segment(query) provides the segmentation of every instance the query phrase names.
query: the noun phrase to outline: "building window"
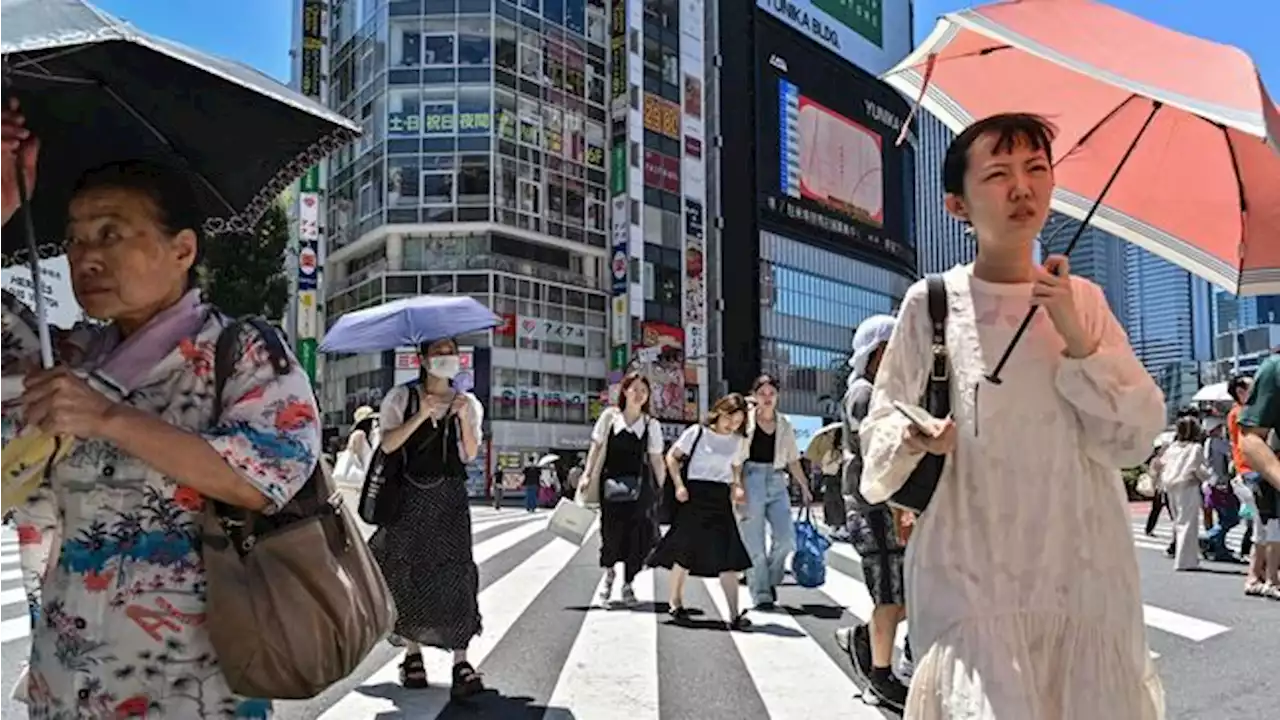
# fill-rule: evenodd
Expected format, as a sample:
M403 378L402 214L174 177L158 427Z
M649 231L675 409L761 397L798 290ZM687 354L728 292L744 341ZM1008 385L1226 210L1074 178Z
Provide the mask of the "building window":
M421 115L422 94L418 88L393 88L388 93L389 97L387 119L387 137L418 137L422 134Z
M403 67L417 67L421 62L422 44L422 36L418 28L405 29L400 32L398 47L393 38L393 62Z
M491 60L491 50L489 20L485 18L460 18L458 25L458 60L461 65L489 65Z
M420 204L419 175L419 162L416 156L408 157L391 157L388 162L388 204L393 207L416 207Z
M537 33L521 29L520 34L520 74L539 83L543 82L543 38Z
M430 34L424 33L422 42L423 48L423 64L427 66L447 66L456 64L455 51L458 36L454 33L442 33Z
M490 174L489 155L468 155L462 157L461 168L458 179L458 202L462 205L488 205L490 201Z
M563 191L564 193L563 177L557 173L550 173L548 176L547 189L547 211L549 219L556 222L562 221L564 208Z
M587 220L588 228L592 230L602 232L605 230L606 218L606 204L593 199L588 202L587 207Z
M541 121L538 102L521 96L519 103L520 141L525 144L541 148Z
M666 47L662 47L662 80L669 85L680 86L680 66L678 50Z
M421 175L422 199L423 205L456 205L455 180L454 172L425 171Z
M606 27L604 10L593 7L586 8L586 35L588 39L595 43L602 45L606 43Z
M494 26L496 63L498 67L517 73L517 30L513 24L504 20L497 19Z
M452 135L456 132L456 122L457 105L456 101L438 101L432 100L424 102L422 106L423 130L424 134L429 136Z
M562 113L560 109L548 104L543 106L543 120L546 139L546 149L556 155L564 155L564 130Z
M531 214L536 215L541 212L541 194L540 183L528 180L521 179L519 182L520 198L520 209L525 212Z

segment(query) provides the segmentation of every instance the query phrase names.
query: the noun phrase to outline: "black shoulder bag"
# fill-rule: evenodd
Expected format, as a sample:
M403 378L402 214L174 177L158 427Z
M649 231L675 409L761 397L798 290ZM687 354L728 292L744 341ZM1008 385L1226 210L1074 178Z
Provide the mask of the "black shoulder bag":
M649 416L644 416L645 429L640 439L642 450L642 462L640 474L602 478L600 498L602 503L617 504L630 503L638 501L641 495L642 483L645 482L646 474L649 428ZM607 441L605 448L607 462Z
M945 283L941 275L929 275L926 280L928 295L928 309L931 325L931 350L932 362L928 379L919 405L936 418L945 418L951 413L950 368L945 333L947 313L947 299ZM887 504L919 514L926 510L937 488L945 463L945 455L926 454L901 488L889 498Z
M397 479L402 475L408 459L408 441L390 454L385 452L379 447L375 449L362 487L358 505L359 516L363 521L372 525L386 525L396 519L400 511L404 489L402 483L396 482L387 483L389 479ZM420 399L417 385L412 383L407 386L409 391L403 416L406 423L418 413Z

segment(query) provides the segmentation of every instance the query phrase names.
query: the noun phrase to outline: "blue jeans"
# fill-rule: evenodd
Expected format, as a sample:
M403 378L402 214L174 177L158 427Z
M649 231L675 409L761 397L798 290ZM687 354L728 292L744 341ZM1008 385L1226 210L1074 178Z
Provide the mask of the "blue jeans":
M527 511L534 511L537 507L537 498L538 488L537 484L532 486L527 486L524 488L525 496L525 506Z
M1226 546L1226 537L1228 532L1240 523L1238 506L1230 506L1216 510L1217 522L1207 533L1206 540L1209 551L1215 559L1229 558L1230 554Z
M786 557L795 549L795 534L791 512L788 478L785 473L774 469L771 464L747 462L744 468L746 501L745 512L739 523L740 533L753 565L747 572L748 585L755 603L764 603L773 601L772 589L781 584L784 578ZM772 541L766 548L766 523Z

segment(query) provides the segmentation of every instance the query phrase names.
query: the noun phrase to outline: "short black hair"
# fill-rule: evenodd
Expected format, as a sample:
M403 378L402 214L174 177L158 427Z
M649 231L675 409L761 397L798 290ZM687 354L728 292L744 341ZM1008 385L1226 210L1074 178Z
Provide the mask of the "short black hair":
M1200 442L1202 438L1200 423L1197 417L1193 415L1186 415L1179 418L1176 423L1175 437L1175 441L1182 442Z
M763 373L754 380L751 387L751 391L753 394L757 392L762 388L766 386L772 386L776 391L780 391L780 385L776 377L768 373Z
M1009 153L1020 142L1027 142L1033 150L1044 151L1050 163L1053 163L1052 146L1057 130L1048 120L1039 115L1028 113L1001 113L975 122L958 135L949 145L943 163L943 186L946 193L956 195L964 195L964 179L969 163L968 151L977 139L989 134L997 135L994 151L998 153Z
M1243 388L1248 388L1251 382L1251 377L1243 375L1238 375L1232 377L1228 382L1227 389L1232 401L1238 401L1238 397L1239 391Z
M196 234L197 242L196 260L188 271L187 288L195 287L198 281L198 269L203 253L204 238L202 230L204 216L189 173L172 167L145 160L128 160L109 163L86 171L76 183L73 196L85 191L105 188L129 190L143 194L150 198L158 212L158 221L166 234L172 236L189 229Z

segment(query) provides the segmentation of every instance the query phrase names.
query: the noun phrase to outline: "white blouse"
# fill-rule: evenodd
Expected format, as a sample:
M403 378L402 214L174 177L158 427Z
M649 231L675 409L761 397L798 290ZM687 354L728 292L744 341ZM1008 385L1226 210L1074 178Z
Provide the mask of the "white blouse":
M674 444L673 449L678 448L684 456L688 457L692 448L695 449L688 463L685 481L698 480L726 483L732 483L734 479L733 468L741 466L745 460L748 450L746 438L738 433L720 434L703 425L698 424L687 427Z
M623 413L616 408L610 407L603 412L596 422L591 434L592 442L600 444L602 448L606 446L608 441L607 433L616 434L628 431L638 438L643 438L645 431L646 421L648 426L647 450L648 454L661 454L663 450L663 437L660 423L654 418L644 415L639 416L635 422L628 426Z

